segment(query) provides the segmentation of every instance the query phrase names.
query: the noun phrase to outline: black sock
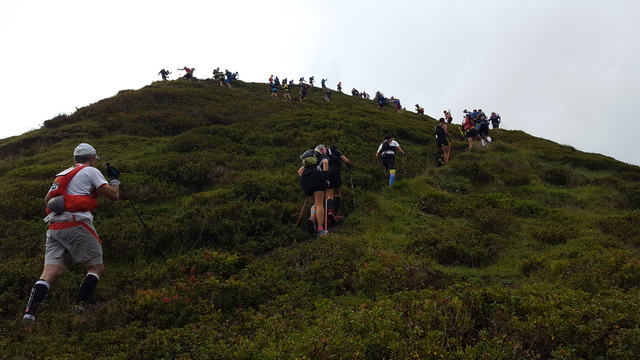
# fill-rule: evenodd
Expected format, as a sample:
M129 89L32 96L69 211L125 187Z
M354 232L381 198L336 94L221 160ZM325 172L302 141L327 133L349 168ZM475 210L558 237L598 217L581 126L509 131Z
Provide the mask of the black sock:
M327 199L327 211L332 211L333 209L334 204L334 200L332 199Z
M35 315L38 307L43 300L49 289L50 285L47 281L41 279L36 282L32 288L28 302L25 311L26 315L27 314Z
M341 203L341 197L335 197L334 199L334 203L333 208L334 206L334 211L337 215L338 214L340 205Z
M94 273L87 273L81 285L75 301L76 304L81 303L86 303L96 287L99 279L98 275Z

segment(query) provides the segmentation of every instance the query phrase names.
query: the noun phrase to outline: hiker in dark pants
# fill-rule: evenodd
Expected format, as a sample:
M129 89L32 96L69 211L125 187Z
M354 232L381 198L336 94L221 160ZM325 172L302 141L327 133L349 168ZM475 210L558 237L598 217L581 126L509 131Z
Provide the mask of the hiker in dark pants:
M35 323L38 306L42 302L50 287L64 272L66 258L70 258L77 262L82 262L86 270L86 274L75 300L74 311L80 313L94 290L104 270L102 246L100 240L92 223L93 219L92 211L98 206L97 197L101 194L114 201L119 200L119 174L116 169L107 170L112 180L108 182L99 170L95 168L96 162L99 158L91 145L82 142L74 149L74 160L76 165L59 173L44 200L49 214L45 219L49 224L46 236L46 250L44 260L44 269L39 279L32 288L23 319L26 326Z
M501 121L501 118L498 113L492 112L490 117L489 119L491 122L493 130L494 129L499 129L499 125Z
M307 93L307 85L303 83L301 86L301 89L299 93L299 101L303 101L304 98L305 100Z
M168 77L169 73L170 74L172 73L168 71L163 68L163 70L162 68L158 74L159 75L161 75L163 80L166 81Z

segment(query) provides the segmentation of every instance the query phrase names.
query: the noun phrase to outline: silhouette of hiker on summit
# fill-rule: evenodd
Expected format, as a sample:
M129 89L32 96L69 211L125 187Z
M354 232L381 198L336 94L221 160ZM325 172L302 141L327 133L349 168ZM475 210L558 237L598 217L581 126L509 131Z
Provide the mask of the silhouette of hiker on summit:
M168 79L168 75L172 73L168 71L163 68L163 70L162 68L158 74L159 75L161 75L163 80L166 81Z
M375 100L376 100L378 104L379 110L382 110L386 112L386 104L387 100L383 94L379 91L377 91L375 96Z
M185 66L185 67L181 69L180 68L177 70L183 70L187 73L181 78L186 79L192 79L193 77L193 73L195 69L196 68L189 68Z
M424 108L419 105L420 104L415 104L416 110L418 114L424 115Z
M451 124L453 120L450 109L449 111L445 110L443 111L444 113L445 119L448 124Z
M501 121L501 119L500 115L494 112L492 112L490 117L489 119L491 122L493 130L494 129L498 129Z
M337 85L337 90L340 92L342 92L342 86L340 81Z

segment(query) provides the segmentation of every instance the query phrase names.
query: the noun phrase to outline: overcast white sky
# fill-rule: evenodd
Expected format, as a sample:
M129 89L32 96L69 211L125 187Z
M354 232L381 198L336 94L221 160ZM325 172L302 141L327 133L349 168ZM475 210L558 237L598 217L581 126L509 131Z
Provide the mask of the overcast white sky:
M208 79L216 66L239 72L241 81L266 82L270 74L291 78L327 78L332 89L340 80L346 93L353 88L373 94L379 89L387 96L398 96L409 111L418 103L433 117L440 117L444 109L451 109L456 123L460 122L463 109L482 108L486 112L497 111L503 118L505 128L519 130L585 151L600 153L640 166L640 153L634 145L638 128L634 107L640 98L640 34L637 23L640 6L639 0L428 0L364 1L332 0L135 1L1 0L0 7L0 66L5 72L0 83L0 139L38 128L45 120L112 96L122 89L138 89L160 79L158 70L168 68L175 79L181 66L196 67L195 77Z

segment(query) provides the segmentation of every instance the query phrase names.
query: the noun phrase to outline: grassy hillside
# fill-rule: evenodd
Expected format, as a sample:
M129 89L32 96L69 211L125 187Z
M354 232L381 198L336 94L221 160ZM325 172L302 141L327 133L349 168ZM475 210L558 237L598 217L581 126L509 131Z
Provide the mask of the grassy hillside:
M45 121L43 128L0 142L0 358L153 359L300 359L304 358L387 359L579 359L633 359L640 351L640 168L597 154L589 154L517 131L494 130L492 148L467 152L465 142L454 143L452 160L446 167L434 168L435 140L433 135L434 119L408 112L381 112L369 101L337 93L327 103L317 87L304 103L269 97L266 84L238 83L238 88L226 89L206 80L157 82L137 91L127 90L67 115ZM152 242L126 200L114 203L102 199L94 222L104 245L106 270L86 312L76 317L68 311L83 274L82 267L74 264L49 292L32 331L25 331L19 320L31 287L42 269L44 245L43 199L56 172L70 165L73 147L87 141L98 149L100 170L107 161L120 170L124 187L155 238ZM318 144L336 144L355 165L352 173L343 173L345 225L325 238L314 239L294 226L304 199L297 181L298 155ZM398 180L392 189L386 186L387 174L373 156L385 133L393 133L408 154L398 159Z

